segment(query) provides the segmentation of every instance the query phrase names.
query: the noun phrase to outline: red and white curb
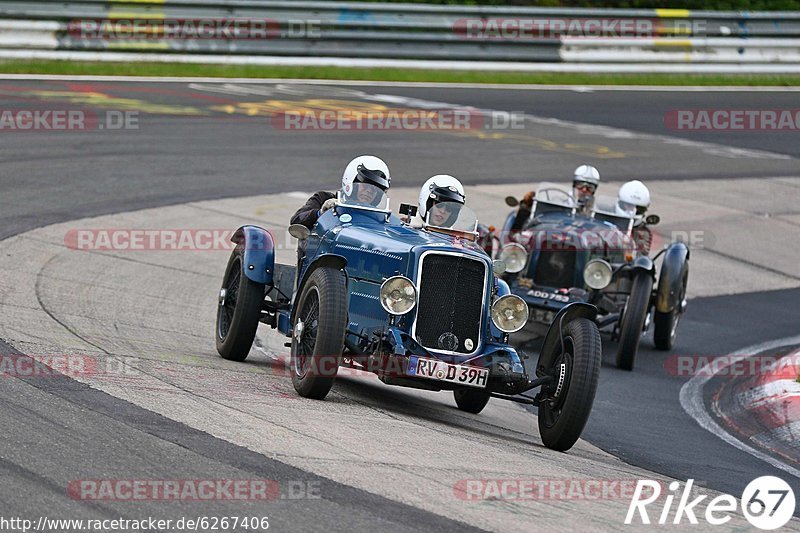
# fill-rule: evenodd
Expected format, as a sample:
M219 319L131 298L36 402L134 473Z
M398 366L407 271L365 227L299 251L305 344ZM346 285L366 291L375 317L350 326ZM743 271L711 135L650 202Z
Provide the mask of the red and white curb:
M729 381L714 394L711 405L714 415L707 409L703 389L706 383L718 374L722 374L727 367L756 354L789 346L800 344L800 335L744 348L728 356L728 365L711 371L710 365L700 371L681 388L680 399L682 407L699 425L731 445L800 479L800 402L800 389L794 364L781 364L787 358L798 359L798 351L784 357L775 365L776 371L753 376L747 379Z
M756 375L748 378L727 383L716 392L712 400L712 409L728 428L742 439L751 442L757 446L781 457L791 464L800 466L800 385L797 381L800 370L796 365L800 355L800 350L780 358L777 362L775 371Z

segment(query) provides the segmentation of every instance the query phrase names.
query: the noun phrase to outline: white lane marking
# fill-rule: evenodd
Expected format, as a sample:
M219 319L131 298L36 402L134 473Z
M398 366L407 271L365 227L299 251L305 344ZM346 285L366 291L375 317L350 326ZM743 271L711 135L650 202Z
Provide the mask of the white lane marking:
M800 92L800 87L768 86L670 86L648 85L538 84L521 84L446 82L411 82L359 80L313 79L269 78L201 77L159 76L87 75L15 74L0 74L0 80L55 81L145 82L164 83L202 83L223 84L227 83L248 84L265 84L282 83L311 85L392 87L405 88L442 88L544 91L594 92L592 91L623 92L742 92L748 93L767 92Z
M445 89L499 89L511 91L566 91L582 93L597 91L638 92L735 92L739 93L786 92L800 92L800 87L785 87L778 85L750 86L712 85L593 85L589 84L575 85L523 83L455 83L424 81L385 81L359 80L272 78L239 78L184 76L112 76L69 74L0 74L0 80L63 81L104 81L168 83L210 83L214 84L235 83L257 84L262 83L285 83L309 85L345 85L379 87L391 87Z
M357 68L403 68L437 70L445 70L537 72L604 73L683 73L687 74L708 73L720 73L731 74L750 73L791 74L800 73L800 65L791 63L662 63L553 63L452 60L425 60L403 59L330 57L267 56L190 54L51 50L16 50L0 49L0 58L6 59L123 62L260 65L275 66L305 66Z
M800 479L800 470L783 463L765 453L746 444L730 434L714 420L712 416L706 411L702 393L704 385L714 376L711 363L698 371L697 375L683 385L680 391L680 403L684 410L703 428L729 444L763 461ZM754 354L788 345L800 343L800 336L795 336L782 339L775 340L743 348L727 356L727 365L718 368L716 372L721 372L733 364Z

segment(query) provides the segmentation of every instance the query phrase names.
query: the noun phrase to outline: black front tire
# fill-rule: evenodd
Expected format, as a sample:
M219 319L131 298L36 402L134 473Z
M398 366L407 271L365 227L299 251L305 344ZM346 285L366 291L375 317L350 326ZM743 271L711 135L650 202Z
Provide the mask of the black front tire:
M482 390L458 389L454 391L454 398L457 405L460 410L468 413L477 414L481 412L489 402L490 394Z
M552 358L553 366L549 371L554 372L555 381L543 388L540 395L538 422L539 429L544 445L558 451L567 451L577 442L590 415L598 383L602 354L600 333L594 321L583 318L571 320L567 325L564 334L564 351ZM559 343L557 349L562 350Z
M632 284L631 292L624 310L620 325L620 338L616 358L616 364L620 369L633 370L635 359L642 334L653 288L653 281L649 274L643 272L635 273Z
M246 277L243 267L243 249L240 244L233 250L227 266L222 287L226 292L224 302L221 297L217 310L216 329L216 347L219 354L225 359L242 362L247 358L257 331L265 294L265 285L256 283Z
M347 284L342 271L331 267L319 267L310 276L304 287L296 305L297 313L294 321L291 354L291 371L294 388L301 397L323 400L332 387L341 361L347 324Z

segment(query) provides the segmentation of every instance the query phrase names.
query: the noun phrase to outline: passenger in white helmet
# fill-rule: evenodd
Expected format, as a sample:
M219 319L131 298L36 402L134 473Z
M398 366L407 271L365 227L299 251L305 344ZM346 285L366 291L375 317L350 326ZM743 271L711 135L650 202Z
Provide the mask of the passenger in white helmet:
M342 185L338 195L338 202L349 203L378 207L385 198L385 194L390 187L391 181L389 169L385 162L376 156L365 155L354 158L347 166L342 177ZM337 194L332 192L320 191L310 197L306 204L297 211L291 219L291 224L301 224L312 229L321 215L336 205L337 201Z
M645 220L646 212L650 205L651 201L649 189L639 180L635 180L624 183L619 190L616 208L617 212L634 218L633 238L639 253L643 255L648 255L652 244L652 232L649 228Z
M461 208L465 202L465 196L464 187L457 178L449 175L437 175L428 179L423 185L420 190L418 205L418 214L421 224L443 228L450 228L457 221Z

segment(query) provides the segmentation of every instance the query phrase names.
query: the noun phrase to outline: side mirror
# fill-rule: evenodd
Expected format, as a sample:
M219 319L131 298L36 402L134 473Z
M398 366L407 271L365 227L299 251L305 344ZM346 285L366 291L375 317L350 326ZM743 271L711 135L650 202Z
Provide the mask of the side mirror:
M291 224L288 229L290 235L296 239L302 241L308 238L311 232L306 226L299 224Z
M505 199L505 203L510 207L516 207L519 205L519 201L516 197L512 196L507 196Z
M660 222L660 218L658 215L653 214L649 215L645 218L645 220L646 224L652 226L656 225Z

